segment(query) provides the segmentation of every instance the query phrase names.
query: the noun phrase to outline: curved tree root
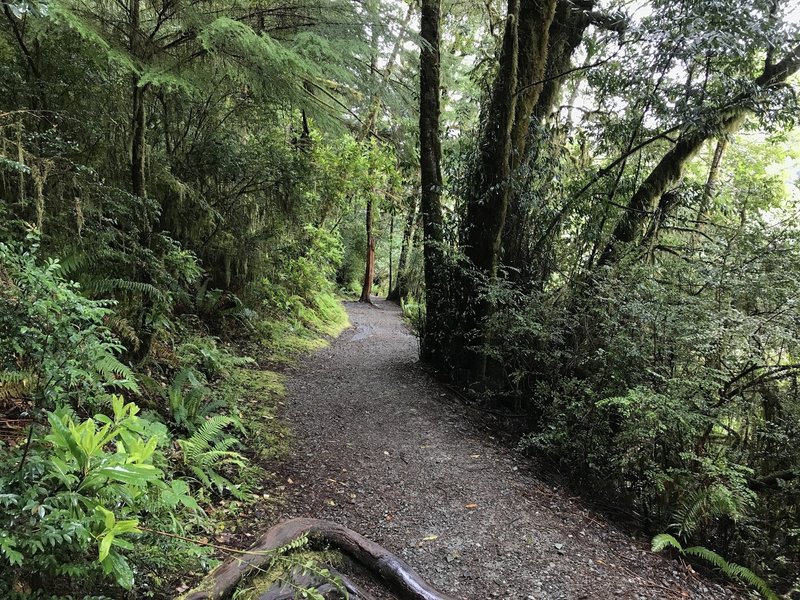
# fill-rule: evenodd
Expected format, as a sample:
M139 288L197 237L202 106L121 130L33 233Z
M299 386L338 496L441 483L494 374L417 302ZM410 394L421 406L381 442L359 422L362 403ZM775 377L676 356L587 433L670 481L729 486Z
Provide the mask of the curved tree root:
M324 545L335 547L378 576L394 591L406 600L456 600L452 597L438 592L428 585L411 567L379 545L365 538L356 532L336 523L316 519L300 518L279 523L271 528L244 554L227 560L206 576L196 588L184 596L182 600L218 600L228 597L242 580L272 560L275 550L284 546L306 534L313 545Z

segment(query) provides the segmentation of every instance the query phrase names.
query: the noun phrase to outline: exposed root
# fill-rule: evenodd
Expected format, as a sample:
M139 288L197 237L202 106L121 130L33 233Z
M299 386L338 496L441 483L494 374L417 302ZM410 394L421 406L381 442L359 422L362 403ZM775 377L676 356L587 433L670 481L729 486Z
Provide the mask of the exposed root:
M406 563L380 546L348 528L332 522L316 519L302 518L282 522L269 529L247 552L224 562L202 580L196 588L183 596L183 600L219 600L229 597L242 580L272 560L276 549L283 547L303 535L307 535L312 545L335 547L384 581L393 591L406 600L455 600L433 589Z

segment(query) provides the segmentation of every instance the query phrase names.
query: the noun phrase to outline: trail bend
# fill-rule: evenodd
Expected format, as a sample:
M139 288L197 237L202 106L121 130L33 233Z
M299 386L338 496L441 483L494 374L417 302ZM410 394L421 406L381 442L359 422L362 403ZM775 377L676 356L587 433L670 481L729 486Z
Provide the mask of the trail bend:
M645 541L635 541L601 517L529 473L526 460L496 440L419 365L417 340L402 321L399 307L374 298L375 305L345 303L353 325L328 347L305 359L289 373L287 383L287 415L294 433L295 453L285 469L288 501L280 518L311 517L338 522L379 543L408 563L437 589L462 599L594 599L735 598L735 592L697 577L675 561L651 554Z

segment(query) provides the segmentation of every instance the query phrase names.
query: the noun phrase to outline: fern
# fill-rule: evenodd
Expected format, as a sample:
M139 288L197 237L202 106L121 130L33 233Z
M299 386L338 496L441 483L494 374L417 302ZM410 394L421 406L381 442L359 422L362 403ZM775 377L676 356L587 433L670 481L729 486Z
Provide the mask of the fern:
M165 302L169 299L163 291L151 284L117 278L107 278L91 282L87 285L87 289L93 293L112 293L118 291L122 291L130 293L137 293L152 300L161 302Z
M12 398L19 398L23 397L29 393L32 375L28 372L22 371L9 371L0 371L0 400L4 400Z
M92 365L95 371L106 379L109 383L118 388L136 393L140 391L135 379L135 375L131 369L120 361L112 354L106 350L102 350L96 354Z
M128 320L118 315L114 314L108 318L106 325L119 339L128 343L131 349L135 351L139 349L141 341L136 332Z
M278 555L284 555L299 550L308 546L309 540L307 532L292 540L286 544L278 548L274 552Z
M247 463L245 457L231 449L240 443L236 438L224 436L224 430L229 426L237 423L237 420L228 416L218 415L209 419L188 439L177 441L183 453L183 460L188 469L203 486L209 489L216 489L221 495L226 488L236 497L242 499L245 495L241 489L216 470L220 466L232 467L240 470L246 467Z
M739 564L727 561L724 557L710 549L700 546L695 546L684 549L681 543L673 535L662 533L653 537L651 544L651 552L658 553L669 547L677 550L680 555L698 558L710 564L721 571L728 579L742 583L749 586L757 591L767 600L778 600L778 597L765 581L751 570Z
M719 482L710 486L701 488L690 493L675 513L676 522L671 526L677 528L679 535L688 536L696 532L703 522L713 518L728 517L735 521L739 520L745 513L749 498L744 498L734 493L727 487Z
M682 553L683 551L683 547L677 539L671 535L666 533L661 533L654 537L651 543L651 551L655 553L661 552L666 548L670 547L675 549Z
M176 376L172 384L166 391L166 396L173 421L179 426L191 433L195 432L210 417L217 411L228 406L228 400L222 396L207 401L208 389L201 382L202 376L190 367L181 370ZM241 427L240 421L229 416L238 427Z
M694 547L687 548L682 551L682 555L693 556L699 558L711 564L722 571L727 576L731 577L730 566L727 560L717 553L707 548L700 546L696 546Z
M69 278L83 270L89 263L90 259L89 255L79 249L73 249L59 259L59 272L62 277Z

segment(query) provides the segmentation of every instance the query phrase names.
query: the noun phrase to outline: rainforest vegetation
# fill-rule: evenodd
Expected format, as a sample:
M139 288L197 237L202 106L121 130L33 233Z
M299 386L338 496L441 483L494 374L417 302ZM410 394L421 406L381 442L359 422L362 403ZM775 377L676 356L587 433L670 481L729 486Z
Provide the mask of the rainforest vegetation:
M685 552L768 597L800 590L800 187L799 131L800 3L781 0L237 0L3 0L0 21L0 597L172 597L176 573L203 573L216 560L207 536L276 491L267 474L270 461L292 450L277 415L282 390L277 368L348 326L340 298L370 300L376 293L401 303L420 340L420 356L472 403L522 419L521 449L599 504L654 536L654 548Z

